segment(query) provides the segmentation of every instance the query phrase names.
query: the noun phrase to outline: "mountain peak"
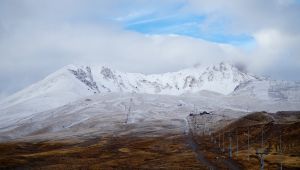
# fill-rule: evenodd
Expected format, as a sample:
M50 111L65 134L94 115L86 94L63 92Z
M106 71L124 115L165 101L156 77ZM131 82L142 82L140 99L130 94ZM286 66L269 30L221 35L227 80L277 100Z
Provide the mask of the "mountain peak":
M236 86L243 82L255 79L255 77L239 71L239 70L229 63L222 62L218 64L205 66L203 65L199 65L179 71L160 74L152 74L148 75L137 73L127 73L114 70L109 67L103 65L101 66L84 66L74 69L69 69L72 74L80 81L88 86L89 88L101 93L106 92L132 92L154 94L158 94L179 95L185 93L197 92L203 90L208 90L224 94L229 94L234 90Z

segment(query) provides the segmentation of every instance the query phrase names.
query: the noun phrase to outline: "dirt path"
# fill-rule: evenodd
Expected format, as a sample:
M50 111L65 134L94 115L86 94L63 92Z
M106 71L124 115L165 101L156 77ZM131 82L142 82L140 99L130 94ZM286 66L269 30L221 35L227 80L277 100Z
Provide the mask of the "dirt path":
M196 154L197 156L198 161L202 163L204 165L208 167L208 169L212 170L216 170L217 168L217 167L213 165L210 161L205 158L204 153L201 152L199 148L197 143L195 141L190 133L188 133L187 136L187 143Z
M195 139L194 140L193 136L189 130L189 126L187 120L186 123L184 126L184 134L185 134L187 139L187 143L193 151L195 153L196 153L198 161L202 163L204 165L208 167L208 169L213 170L217 170L218 168L216 165L217 163L205 158L205 154L200 150L199 145ZM222 158L224 159L219 159L228 169L233 170L240 170L240 169L239 165L233 160L229 159ZM213 148L216 150L219 148Z
M197 142L193 138L192 134L188 133L190 134L187 134L187 142L188 144L191 148L197 155L197 159L203 164L209 168L207 169L211 169L215 170L218 169L217 164L217 162L211 161L210 160L205 158L205 154L202 152L201 151L199 147ZM227 168L231 170L239 170L241 169L239 165L233 160L224 158L219 159L226 167Z
M231 170L240 170L239 166L233 161L229 159L222 159L223 163L227 165L227 167Z
M202 164L208 167L209 170L216 170L217 168L217 167L213 165L210 161L206 159L204 153L200 150L198 145L195 140L194 140L192 135L189 129L189 125L187 120L186 119L183 123L183 132L186 137L186 141L188 145L197 156L197 160Z

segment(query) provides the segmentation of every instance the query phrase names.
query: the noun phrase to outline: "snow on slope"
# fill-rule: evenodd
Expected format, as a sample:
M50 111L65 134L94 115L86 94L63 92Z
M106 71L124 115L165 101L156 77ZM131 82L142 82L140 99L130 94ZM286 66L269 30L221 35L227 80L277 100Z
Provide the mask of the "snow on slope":
M193 108L194 104L199 109L211 110L214 109L216 113L224 114L228 117L232 117L235 113L241 115L241 111L235 111L230 109L225 102L222 102L222 95L212 94L219 97L211 99L209 95L203 98L197 95L190 94L183 96L155 95L148 94L116 93L107 93L90 96L88 98L79 100L61 107L38 113L29 116L23 119L16 119L5 126L1 122L0 127L0 140L7 140L22 137L30 137L39 139L44 138L50 139L57 138L65 138L69 136L84 135L89 136L110 134L122 135L126 134L157 135L167 133L181 133L185 130L183 125L186 117ZM127 118L128 108L130 104L131 110L128 119L127 126L125 123Z
M25 117L31 114L58 107L86 96L94 94L92 91L87 90L86 86L76 79L67 69L74 69L74 66L70 65L63 68L54 73L47 77L45 79L22 90L4 100L0 104L0 121L3 124L8 124L12 121L17 117L20 118Z
M131 92L153 94L180 95L186 93L194 93L203 90L207 90L225 94L229 94L234 90L236 86L243 82L257 79L256 77L242 72L230 64L221 63L216 65L197 67L187 69L171 73L146 75L138 73L125 73L103 66L78 66L70 65L65 67L50 75L43 80L32 85L0 102L0 107L1 119L6 119L16 114L25 116L29 114L43 111L57 107L79 99L83 97L98 93L123 92Z
M113 132L117 126L121 125L126 114L125 106L131 95L135 95L135 110L128 116L128 123L153 131L154 126L160 126L171 127L178 130L184 122L185 117L191 110L194 104L198 106L200 110L210 111L236 118L249 111L259 111L264 110L272 112L283 110L300 110L300 84L293 82L274 81L248 74L240 71L230 64L221 63L217 65L195 67L171 73L146 75L138 73L125 73L103 66L77 66L69 65L50 75L41 81L34 84L0 102L0 136L7 139L44 132L51 133L64 133L71 130L74 134L105 129L100 132ZM91 97L92 102L85 101ZM149 120L148 124L143 124Z
M104 136L107 135L124 135L129 134L134 135L145 136L149 135L151 136L174 133L184 133L185 129L185 120L191 111L197 110L200 111L208 111L212 113L212 121L214 125L218 126L244 115L248 112L253 111L260 111L262 110L274 112L280 110L300 109L300 102L292 105L287 101L271 101L262 100L252 97L236 96L224 95L207 91L202 91L198 93L179 95L181 96L169 95L161 95L130 93L108 93L98 94L84 98L60 107L43 112L33 114L22 119L17 118L9 124L4 125L0 121L0 141L5 140L13 140L17 138L36 139L51 139L75 137L92 137L98 135ZM128 111L129 105L131 108L129 113ZM127 117L128 113L128 120L126 124Z
M273 80L268 80L264 79L266 80L261 80L259 81L255 80L244 82L237 86L232 95L247 96L251 96L262 100L266 100L271 101L269 100L280 101L299 102L300 100L300 82L277 81Z
M182 70L177 72L147 75L136 73L124 73L104 66L100 66L84 67L80 68L76 71L87 72L91 70L95 82L100 92L132 92L152 94L157 94L178 95L186 93L191 93L198 92L202 90L208 90L224 94L229 94L234 90L236 86L243 82L257 79L256 77L240 71L235 67L226 63L221 63L217 65L205 66L200 66Z

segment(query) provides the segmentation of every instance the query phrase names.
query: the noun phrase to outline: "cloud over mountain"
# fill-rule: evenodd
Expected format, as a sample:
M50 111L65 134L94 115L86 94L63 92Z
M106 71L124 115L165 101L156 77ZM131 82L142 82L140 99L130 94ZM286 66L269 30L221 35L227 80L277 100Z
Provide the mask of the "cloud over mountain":
M1 82L0 89L0 96L5 96L32 83L59 68L70 63L106 63L122 70L147 73L159 73L167 71L172 71L199 63L216 63L222 61L229 61L245 63L250 71L262 74L267 74L280 79L299 80L300 67L299 50L297 46L300 42L299 23L298 18L300 14L300 2L295 0L272 0L267 3L259 0L249 1L211 1L195 0L135 1L124 0L118 1L97 1L93 0L87 1L77 0L73 1L67 0L61 1L3 0L0 4L0 78ZM131 23L143 23L151 21L149 30L141 31L141 27L146 28L143 24L133 29L126 26Z

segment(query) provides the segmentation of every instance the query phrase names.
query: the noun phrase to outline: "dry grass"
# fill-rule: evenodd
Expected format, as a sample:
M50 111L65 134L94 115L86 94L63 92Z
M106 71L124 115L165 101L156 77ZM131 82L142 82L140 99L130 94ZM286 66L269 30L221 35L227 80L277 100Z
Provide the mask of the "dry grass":
M253 120L257 121L257 123L249 122L248 120L242 119L234 122L218 132L214 134L218 141L218 133L222 134L223 130L225 133L225 146L226 152L221 155L228 157L228 153L227 149L229 145L228 137L226 137L226 132L233 132L232 139L233 159L247 169L259 169L259 158L256 154L256 149L261 148L262 128L263 126L264 142L264 148L270 152L265 157L265 169L278 169L282 162L284 169L300 169L300 122L297 121L285 123L281 123L277 124L269 120L270 118L266 116L266 113L256 113L247 116L247 118ZM206 141L202 138L198 138L199 143L209 143L205 147L211 154L215 154L215 156L222 153L217 153L218 148L217 145L212 144ZM250 138L250 160L248 160L247 140L248 128L249 126ZM238 135L239 149L238 156L236 156L236 139ZM281 136L282 154L279 150L280 142L280 135Z
M185 138L182 136L169 136L149 138L140 138L129 136L126 137L94 139L88 141L77 143L51 142L29 143L6 143L0 144L0 168L19 168L42 169L123 169L133 169L137 168L146 169L205 169L205 167L200 165L196 159L195 155L185 144Z
M67 140L63 141L49 141L34 143L4 143L0 144L0 169L14 169L18 168L25 169L123 169L208 169L198 161L194 152L187 145L187 137L182 135L166 135L159 137L139 137L133 136L111 137L88 139L80 142ZM265 169L278 169L282 161L284 169L300 169L300 123L288 121L288 123L277 124L273 122L268 122L269 118L259 114L255 114L247 117L259 122L253 124L249 124L250 132L250 160L248 160L247 139L246 135L248 131L247 122L241 121L237 121L231 124L220 131L235 132L232 140L233 154L233 159L229 159L227 149L229 144L227 136L225 139L225 145L226 151L223 153L218 147L218 141L214 144L209 136L195 136L194 139L198 145L198 149L211 164L219 169L231 169L232 166L242 169L256 170L259 169L259 159L255 153L257 148L261 148L261 129L264 125L264 147L269 149L269 153L265 158ZM282 137L282 155L278 151L280 133ZM238 136L239 144L239 149L238 156L235 155L236 145L236 136ZM218 140L219 131L212 135Z

